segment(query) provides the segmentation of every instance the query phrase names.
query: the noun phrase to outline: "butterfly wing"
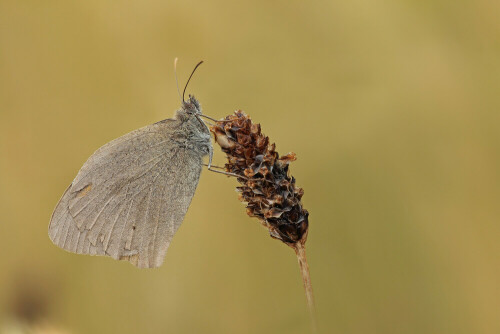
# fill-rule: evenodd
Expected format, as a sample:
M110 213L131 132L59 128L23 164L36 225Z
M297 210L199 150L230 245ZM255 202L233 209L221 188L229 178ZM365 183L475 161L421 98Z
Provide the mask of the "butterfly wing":
M106 255L115 259L126 260L141 268L157 267L161 265L173 236L182 222L192 199L201 173L202 157L191 150L178 144L173 136L177 120L166 120L134 131L112 141L100 148L89 158L65 192L54 210L49 227L49 235L54 244L66 250L79 254Z

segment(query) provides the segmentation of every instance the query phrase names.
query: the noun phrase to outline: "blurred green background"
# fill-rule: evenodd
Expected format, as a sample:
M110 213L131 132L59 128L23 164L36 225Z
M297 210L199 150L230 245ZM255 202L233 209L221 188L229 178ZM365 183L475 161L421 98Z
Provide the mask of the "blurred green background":
M192 204L160 270L139 270L128 263L104 258L70 254L52 245L46 233L52 209L83 163L99 146L127 132L171 116L179 104L173 72L173 58L179 57L179 82L184 83L197 60L205 61L187 90L201 100L205 113L218 119L243 108L277 144L279 153L296 152L298 157L290 169L305 192L304 203L310 214L308 253L321 333L500 333L500 172L500 25L498 1L216 1L34 1L0 0L0 334L26 330L25 325L43 333L307 333L309 322L298 266L292 250L271 238L255 219L248 218L234 191L237 181L204 170ZM223 165L225 156L216 147L215 164Z

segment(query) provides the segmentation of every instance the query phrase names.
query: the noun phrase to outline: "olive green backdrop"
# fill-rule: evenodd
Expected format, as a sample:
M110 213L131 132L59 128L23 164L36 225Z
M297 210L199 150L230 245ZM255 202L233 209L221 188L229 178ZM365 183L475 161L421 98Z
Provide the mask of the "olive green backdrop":
M47 226L55 204L88 156L99 146L131 130L170 117L179 104L173 72L173 58L179 57L179 81L183 83L198 60L205 60L187 90L201 100L205 114L218 118L243 108L277 144L279 153L297 152L298 159L290 169L305 192L304 203L310 214L308 253L321 333L500 333L500 204L500 126L500 1L220 1L38 1L0 0L0 334L26 331L28 327L44 333L308 333L309 321L298 267L292 250L272 239L256 220L248 217L234 190L237 181L205 170L190 209L169 250L164 264L159 270L139 270L129 264L106 258L74 255L54 247L47 236ZM224 156L216 146L215 164L223 165Z

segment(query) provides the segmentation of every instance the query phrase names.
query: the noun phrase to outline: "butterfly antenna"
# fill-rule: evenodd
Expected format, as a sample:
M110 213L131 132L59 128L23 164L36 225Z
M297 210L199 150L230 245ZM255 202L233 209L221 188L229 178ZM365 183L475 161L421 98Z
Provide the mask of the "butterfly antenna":
M183 103L184 101L181 96L178 82L177 71L176 71L178 59L177 56L174 60L174 71L176 82L176 84L178 92L179 98L180 98Z
M191 78L196 70L203 62L204 61L200 61L195 67L192 72L187 82L183 91L182 98L183 102L184 100L185 92Z

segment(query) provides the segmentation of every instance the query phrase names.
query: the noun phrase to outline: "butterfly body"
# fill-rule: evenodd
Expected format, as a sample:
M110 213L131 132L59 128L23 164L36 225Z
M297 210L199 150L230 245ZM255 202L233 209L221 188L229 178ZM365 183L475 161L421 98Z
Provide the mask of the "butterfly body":
M172 119L166 119L131 132L108 143L101 147L86 161L71 184L65 192L54 210L49 227L49 238L58 246L73 253L110 256L115 259L128 261L140 268L160 267L173 237L183 220L195 191L200 177L204 156L213 154L209 130L199 117L201 109L197 100L192 96L185 102Z

